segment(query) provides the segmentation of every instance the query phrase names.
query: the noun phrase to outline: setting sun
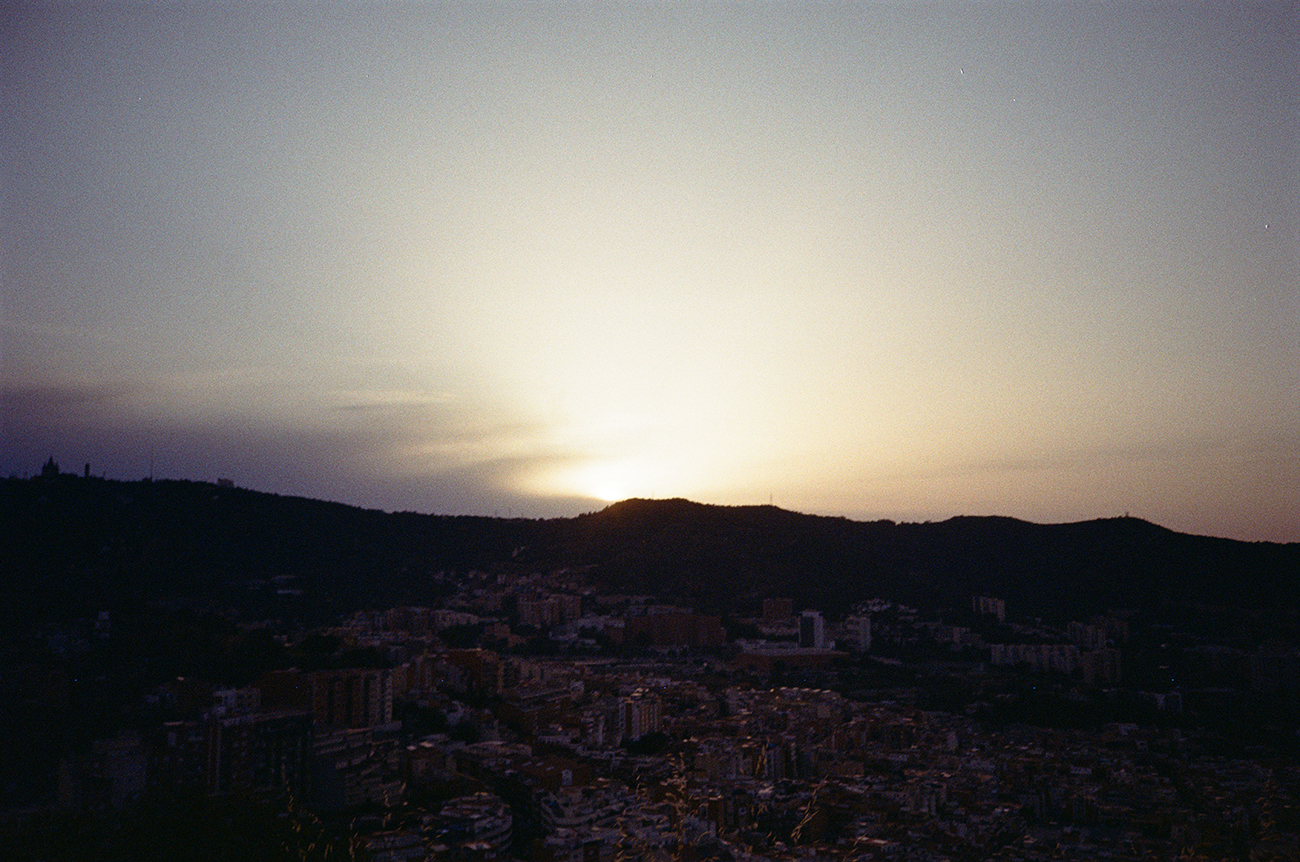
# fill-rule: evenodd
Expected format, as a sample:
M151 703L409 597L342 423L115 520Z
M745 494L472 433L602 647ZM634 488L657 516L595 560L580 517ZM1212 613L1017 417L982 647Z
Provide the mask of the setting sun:
M634 496L648 496L647 479L644 466L631 459L621 459L609 461L597 461L578 468L569 478L572 488L578 492L608 502L614 502Z
M634 497L656 497L668 494L667 484L671 484L656 467L642 459L626 457L586 461L537 476L527 486L528 492L560 497L579 497L609 502L615 502Z

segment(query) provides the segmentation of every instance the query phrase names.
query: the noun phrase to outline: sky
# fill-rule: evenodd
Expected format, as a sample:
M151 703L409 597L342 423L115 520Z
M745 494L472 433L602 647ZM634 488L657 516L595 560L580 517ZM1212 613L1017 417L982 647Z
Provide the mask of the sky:
M0 475L32 476L51 455L66 469L114 478L231 479L240 486L390 510L531 517L570 516L627 497L683 497L712 504L769 504L808 513L913 521L990 513L1049 523L1133 514L1186 533L1300 542L1300 13L1294 3L973 2L801 3L112 3L7 5L0 13L0 193Z

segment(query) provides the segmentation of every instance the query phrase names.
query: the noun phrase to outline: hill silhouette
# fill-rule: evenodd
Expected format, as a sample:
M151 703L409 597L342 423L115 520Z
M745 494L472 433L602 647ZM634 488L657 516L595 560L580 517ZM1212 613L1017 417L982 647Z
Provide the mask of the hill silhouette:
M765 596L782 595L835 616L867 598L881 597L923 607L968 606L972 594L999 595L1023 614L1070 619L1112 608L1245 607L1294 614L1300 606L1300 544L1253 543L1181 534L1132 517L1046 525L1002 517L959 517L936 523L862 522L786 511L772 506L715 506L683 500L627 500L575 518L541 520L391 513L192 481L122 482L62 475L0 481L0 558L3 562L4 623L14 627L117 607L159 603L222 609L248 618L289 617L315 625L359 608L434 603L447 587L442 573L484 572L505 575L581 569L605 591L652 595L715 613L754 614Z
M1183 534L1131 517L1045 525L1004 517L957 517L938 523L863 522L787 512L770 506L730 507L705 505L682 500L628 500L574 521L588 521L586 553L626 584L643 590L691 597L702 604L722 609L759 601L765 595L791 595L801 604L834 612L872 595L927 607L965 605L974 594L1000 595L1027 613L1053 617L1072 617L1116 607L1146 608L1182 604L1295 608L1300 606L1300 544L1251 543Z

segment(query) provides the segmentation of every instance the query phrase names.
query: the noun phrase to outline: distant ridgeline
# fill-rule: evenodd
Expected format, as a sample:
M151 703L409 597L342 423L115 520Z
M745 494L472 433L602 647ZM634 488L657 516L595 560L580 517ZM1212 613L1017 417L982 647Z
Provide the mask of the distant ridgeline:
M31 626L43 619L149 604L220 610L250 619L277 617L313 626L360 608L433 604L446 590L445 573L481 572L504 576L582 569L605 592L652 595L708 613L756 615L764 597L790 596L796 607L815 607L832 616L877 596L922 607L968 607L971 595L998 595L1024 613L1062 620L1114 608L1146 609L1230 606L1293 615L1300 609L1300 544L1251 543L1179 534L1132 517L1047 526L994 517L961 517L938 523L862 522L794 513L770 506L720 507L679 500L628 500L576 518L538 520L389 513L202 482L182 481L121 482L54 471L31 479L0 479L0 555L7 625Z

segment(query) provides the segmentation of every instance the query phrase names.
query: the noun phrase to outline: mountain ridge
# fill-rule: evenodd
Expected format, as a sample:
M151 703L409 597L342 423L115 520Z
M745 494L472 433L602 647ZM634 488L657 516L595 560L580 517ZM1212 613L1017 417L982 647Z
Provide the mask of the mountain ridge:
M360 607L437 602L440 573L482 571L505 578L563 569L589 571L594 587L608 592L652 595L714 613L755 614L764 597L782 595L834 615L874 596L928 606L963 606L972 594L998 595L1025 613L1058 616L1192 603L1239 606L1291 613L1300 607L1300 543L1251 542L1185 534L1131 516L1044 525L1005 516L957 516L938 522L863 521L794 512L770 505L722 506L685 500L632 498L571 518L535 519L391 512L186 480L125 482L65 475L0 481L0 512L11 527L0 541L11 620L128 604L184 601L237 608L242 617L283 612L278 590L303 593L296 611L307 620L327 619Z

